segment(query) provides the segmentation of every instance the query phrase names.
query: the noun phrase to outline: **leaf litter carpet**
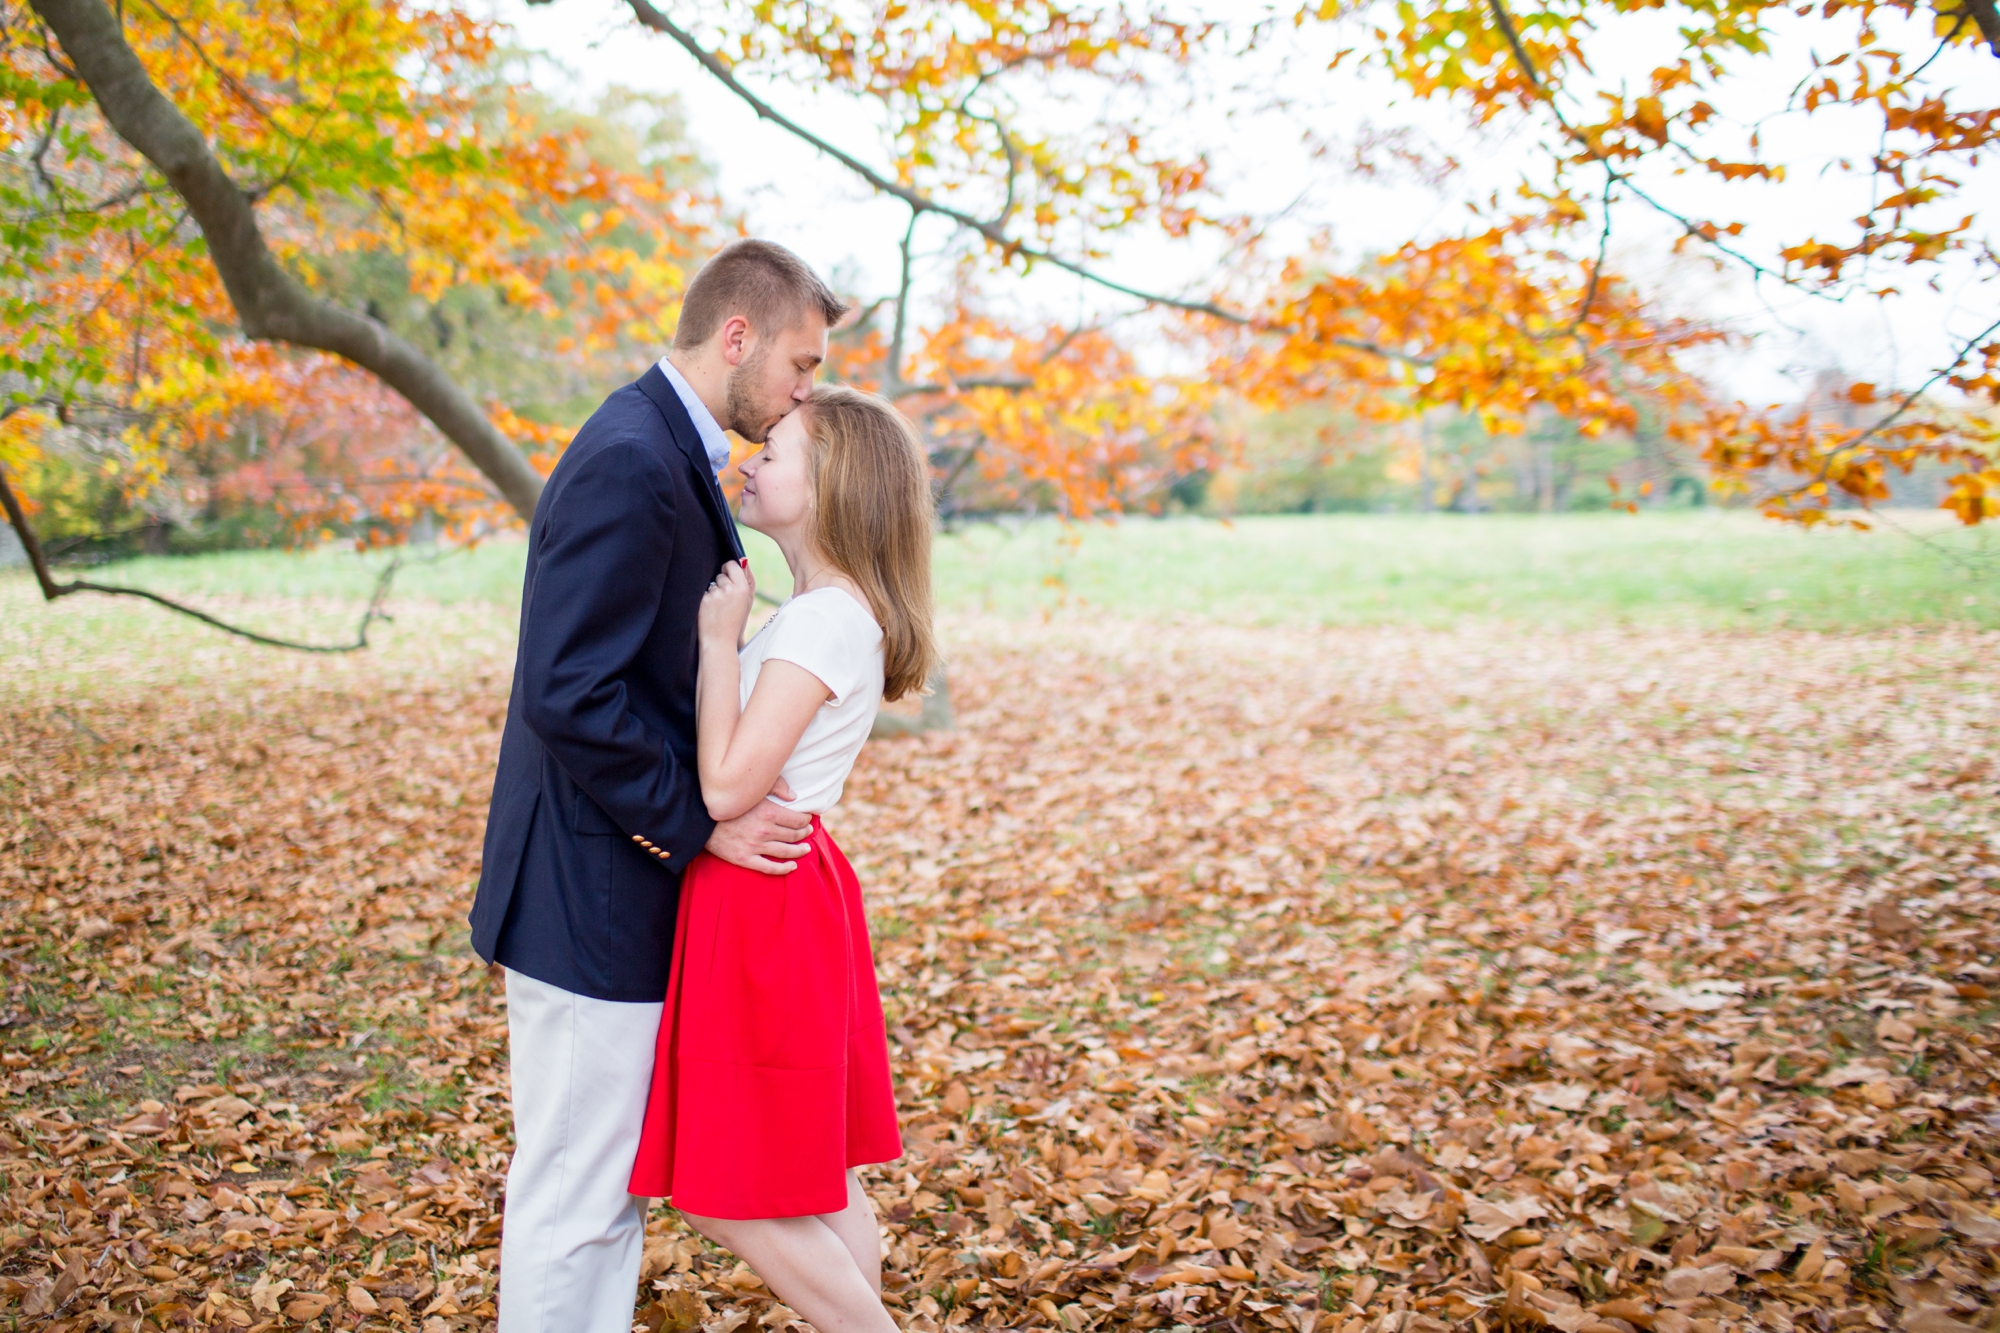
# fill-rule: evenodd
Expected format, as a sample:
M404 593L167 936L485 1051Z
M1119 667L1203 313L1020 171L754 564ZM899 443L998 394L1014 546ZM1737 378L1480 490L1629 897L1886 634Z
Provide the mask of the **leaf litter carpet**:
M872 744L832 822L870 896L909 1154L869 1177L884 1222L890 1305L904 1326L1415 1332L1554 1328L1566 1333L1999 1329L1996 1040L1995 642L1991 636L1167 628L1058 620L1046 626L952 623L957 731ZM124 668L84 691L57 684L15 631L0 743L0 1320L60 1329L489 1328L508 1132L500 987L466 950L464 924L509 665L506 645L404 633L372 659L309 663L169 632L194 683ZM653 1214L640 1316L650 1329L780 1330L795 1319L742 1267L658 1210Z

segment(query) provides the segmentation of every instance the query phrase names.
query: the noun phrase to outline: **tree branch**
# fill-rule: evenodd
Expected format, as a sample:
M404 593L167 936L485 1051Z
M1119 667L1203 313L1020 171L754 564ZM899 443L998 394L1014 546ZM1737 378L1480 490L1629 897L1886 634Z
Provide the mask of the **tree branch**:
M1921 384L1904 395L1893 410L1842 448L1851 449L1881 434L1907 413L1926 392L1967 362L1983 341L2000 329L2000 319L1996 321L1964 342L1950 364L1937 370Z
M63 197L61 187L48 173L45 162L46 154L52 145L59 130L63 106L59 103L49 107L49 122L30 159L36 174L60 209Z
M1003 389L1011 391L1024 391L1034 386L1031 379L1001 376L954 380L945 384L920 383L916 384L898 384L882 395L894 401L913 396L948 393L954 391L974 389Z
M887 384L892 398L899 397L905 389L902 368L905 352L908 300L913 281L913 260L912 249L914 234L921 213L913 208L900 247L900 270L899 285L895 301L895 312L892 336L888 354L888 369Z
M151 81L103 0L29 0L51 30L116 132L156 167L189 207L248 338L282 342L337 354L377 376L404 397L462 451L524 518L531 515L543 482L519 449L498 431L470 396L422 352L381 324L317 298L277 263L261 234L252 203L211 152L200 131Z
M783 114L744 85L724 61L712 54L647 0L627 0L640 24L668 36L758 115L844 165L878 191L900 200L917 213L934 213L976 233L1011 257L1018 255L1030 261L1048 263L1096 285L1155 305L1213 317L1236 325L1250 324L1250 318L1213 302L1182 299L1135 288L1102 275L1084 265L1007 236L1002 226L948 205L892 179Z
M1989 52L2000 58L2000 8L1996 8L1995 0L1962 0L1965 9L1971 13L1989 47Z
M233 625L200 610L148 590L79 580L57 582L49 569L42 546L5 474L0 472L0 505L21 541L46 602L82 592L138 597L187 616L238 637L270 647L320 654L343 654L368 648L368 633L375 620L388 618L381 608L395 575L404 562L399 555L381 572L351 644L317 645L273 637Z
M1586 289L1576 314L1562 336L1575 338L1584 345L1586 358L1589 354L1587 341L1582 336L1582 330L1591 312L1599 291L1612 228L1612 206L1613 188L1619 177L1607 164L1605 183L1601 203L1603 214L1596 258L1592 265Z
M1487 0L1487 7L1507 43L1517 66L1567 137L1580 146L1586 155L1605 169L1612 180L1621 185L1650 208L1680 225L1686 236L1693 238L1748 268L1757 277L1772 277L1785 285L1826 300L1837 299L1779 271L1773 270L1738 250L1715 239L1713 225L1706 230L1685 215L1652 197L1634 181L1630 174L1619 170L1594 142L1569 122L1527 51L1509 11L1502 0ZM1983 0L1990 8L1994 0ZM1596 280L1593 273L1592 288L1594 293Z
M959 479L978 455L985 441L985 435L975 436L972 443L964 448L960 457L938 487L937 498L941 503L950 497L955 486Z

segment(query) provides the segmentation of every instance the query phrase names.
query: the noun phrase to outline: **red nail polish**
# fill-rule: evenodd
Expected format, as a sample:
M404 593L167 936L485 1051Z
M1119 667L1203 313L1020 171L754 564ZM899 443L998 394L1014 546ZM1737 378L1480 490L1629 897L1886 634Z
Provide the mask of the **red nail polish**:
M749 563L747 557L746 557L739 560L740 567L747 569Z

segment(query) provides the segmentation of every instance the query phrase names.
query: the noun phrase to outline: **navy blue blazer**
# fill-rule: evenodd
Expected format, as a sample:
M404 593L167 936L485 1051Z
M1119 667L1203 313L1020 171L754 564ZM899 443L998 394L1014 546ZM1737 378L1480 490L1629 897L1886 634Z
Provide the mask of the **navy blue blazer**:
M667 990L682 872L714 830L700 794L696 756L697 610L704 592L726 559L742 557L741 543L696 429L668 378L655 365L635 383L615 391L583 426L549 478L530 525L517 659L489 812L480 881L470 917L473 947L482 958L577 994L613 1001L659 1002Z

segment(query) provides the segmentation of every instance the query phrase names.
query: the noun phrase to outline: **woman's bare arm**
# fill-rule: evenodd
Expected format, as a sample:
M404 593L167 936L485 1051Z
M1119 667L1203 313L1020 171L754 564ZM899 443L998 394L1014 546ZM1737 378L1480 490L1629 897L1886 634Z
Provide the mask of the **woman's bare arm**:
M711 817L721 824L744 814L773 791L781 771L818 707L832 696L828 687L804 668L782 660L765 663L747 708L740 707L740 669L738 652L754 595L754 581L745 562L724 564L698 609L697 754L702 797Z
M698 691L699 767L702 795L711 817L721 823L745 813L770 793L817 709L832 696L827 686L804 668L784 660L765 661L748 705L739 714L740 678L735 652L713 654L704 640Z

